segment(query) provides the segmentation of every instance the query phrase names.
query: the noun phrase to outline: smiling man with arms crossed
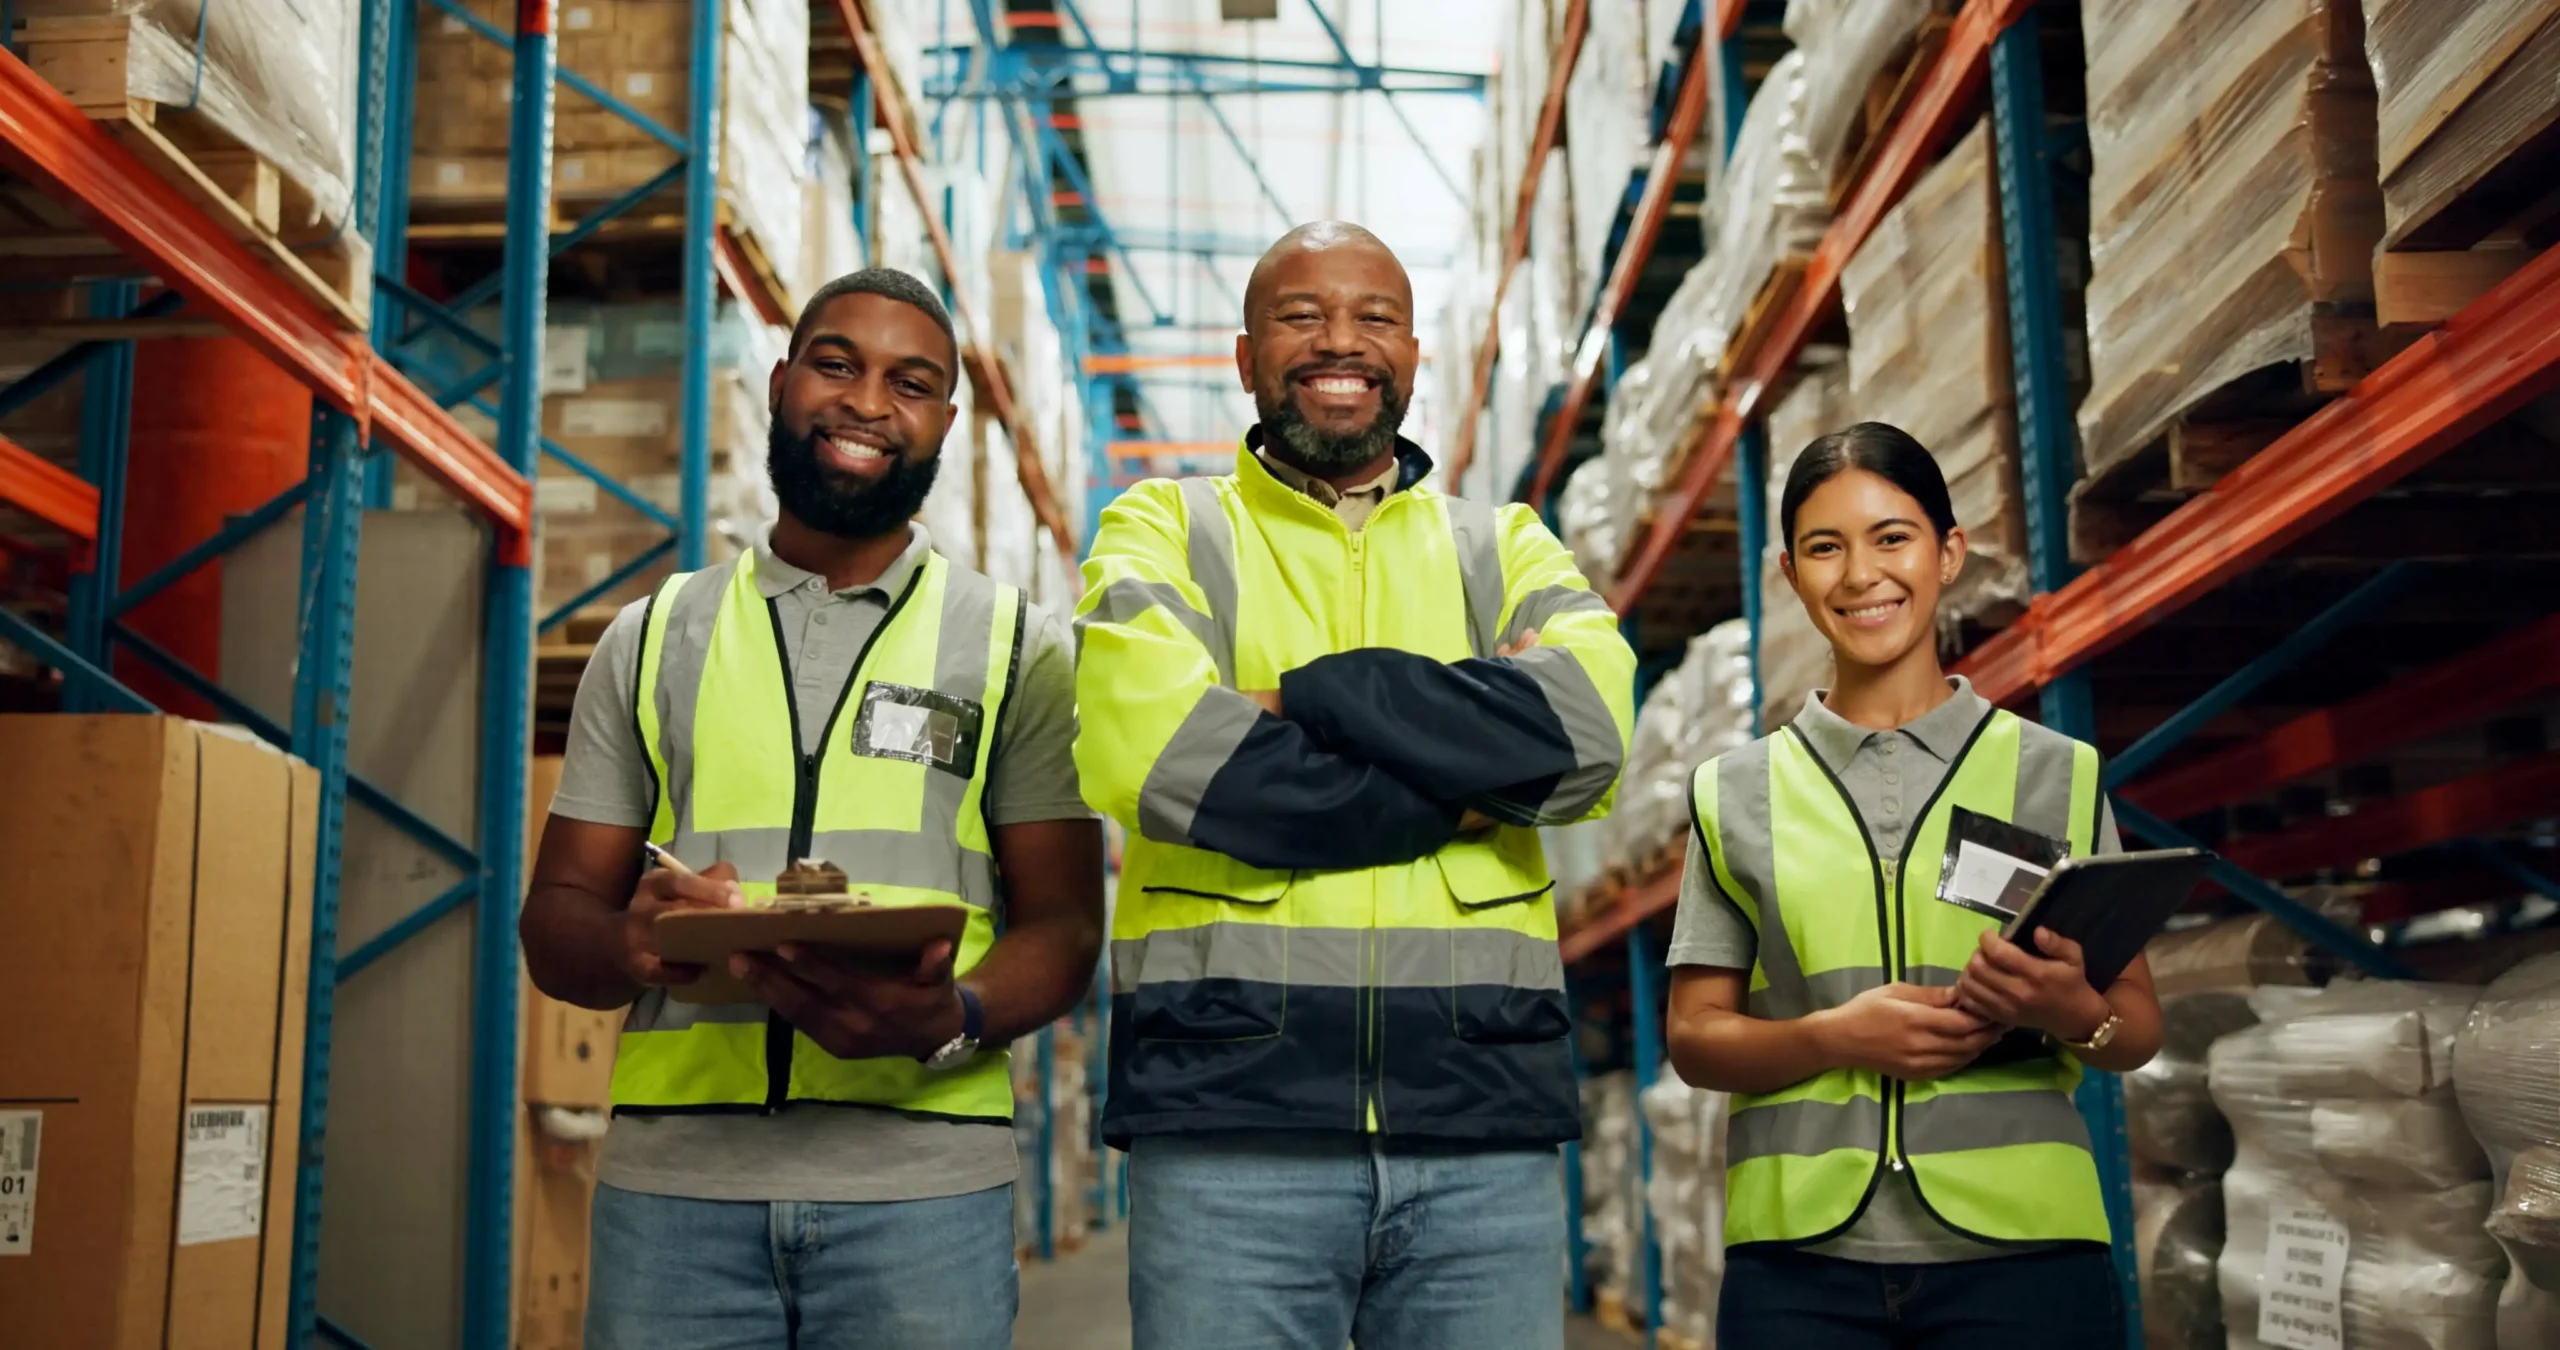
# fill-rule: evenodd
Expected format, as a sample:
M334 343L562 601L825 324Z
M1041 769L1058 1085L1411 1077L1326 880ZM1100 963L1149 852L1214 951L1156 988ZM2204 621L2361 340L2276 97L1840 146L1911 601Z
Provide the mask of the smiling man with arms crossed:
M1088 799L1132 830L1113 928L1114 1021L1105 1136L1131 1149L1131 1291L1137 1350L1336 1350L1347 1341L1395 1350L1552 1350L1561 1345L1565 1230L1556 1146L1580 1133L1550 882L1535 827L1596 816L1611 797L1629 729L1633 657L1608 610L1532 512L1452 499L1427 483L1431 461L1397 433L1418 364L1409 281L1391 251L1359 227L1321 222L1292 231L1261 260L1248 287L1236 363L1260 414L1229 476L1143 483L1109 507L1092 550L1080 618L1078 761Z
M874 268L833 282L812 299L771 382L770 468L782 511L768 543L733 562L675 578L618 616L601 640L577 695L569 749L522 918L526 961L544 992L589 1008L627 1007L595 1207L587 1343L594 1350L809 1346L920 1350L1003 1350L1011 1344L1014 1292L1012 1095L1002 1046L1068 1010L1086 991L1101 937L1101 832L1080 801L1073 765L1072 659L1059 624L1004 587L939 556L912 518L933 482L960 369L950 322L929 290L906 274ZM879 903L959 899L972 913L957 951L940 942L906 975L868 973L810 948L737 962L760 1003L696 1006L666 993L701 973L657 958L650 924L671 907L755 903L789 861L828 860ZM699 873L641 868L645 838Z

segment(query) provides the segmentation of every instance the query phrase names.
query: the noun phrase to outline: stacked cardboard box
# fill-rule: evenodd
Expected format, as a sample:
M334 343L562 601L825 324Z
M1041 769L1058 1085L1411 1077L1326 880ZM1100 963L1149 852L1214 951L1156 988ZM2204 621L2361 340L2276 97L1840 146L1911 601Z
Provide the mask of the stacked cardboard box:
M171 1345L266 1350L286 1343L318 785L310 768L236 730L157 716L0 716L0 855L11 860L0 920L12 938L0 947L0 1115L0 1300L12 1344L106 1347Z
M807 174L807 7L784 0L727 0L721 49L720 206L756 265L772 273L786 298L802 293L804 184ZM418 107L434 111L414 124L413 201L430 212L492 215L504 207L512 91L510 52L452 15L435 15L417 33ZM681 139L689 133L694 4L689 0L567 0L556 15L560 67L582 76ZM677 164L676 152L617 112L565 88L555 97L553 191L568 218L645 185ZM501 0L469 0L474 14L511 32L515 8ZM681 218L681 184L639 209L643 217Z
M582 1345L589 1264L588 1238L599 1136L610 1105L611 1072L622 1014L574 1007L539 993L526 980L523 1005L523 1109L517 1144L514 1290L516 1306L516 1350L575 1350ZM562 760L542 755L531 762L527 786L529 858L561 776Z
M2100 476L2141 452L2181 413L2245 373L2315 356L2315 317L2368 311L2373 299L2372 253L2384 226L2375 166L2375 92L2362 44L2362 19L2352 0L2093 0L2082 9L2087 65L2092 270L2086 299L2092 386L2078 411L2086 476Z
M2379 166L2386 218L2385 248L2467 249L2542 196L2553 175L2554 127L2560 125L2560 16L2544 0L2477 0L2453 6L2431 0L2363 0L2367 46L2379 95Z

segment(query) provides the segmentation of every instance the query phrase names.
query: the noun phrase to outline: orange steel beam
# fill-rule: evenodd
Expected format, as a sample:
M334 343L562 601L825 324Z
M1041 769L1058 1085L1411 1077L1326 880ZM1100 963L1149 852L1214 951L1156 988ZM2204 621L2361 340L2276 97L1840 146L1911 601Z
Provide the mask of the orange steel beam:
M793 327L797 317L789 312L782 297L765 283L764 274L750 265L731 227L722 224L714 233L714 270L722 284L733 296L751 306L766 324L785 328Z
M946 278L952 279L952 306L962 332L969 337L961 356L981 401L1007 429L1014 446L1020 483L1038 519L1051 530L1054 546L1071 562L1076 558L1077 542L1041 461L1035 436L1014 402L1000 354L986 344L972 298L956 284L961 274L955 249L920 173L920 140L912 108L864 12L866 0L830 0L865 70L870 73L879 117L890 132L899 170L924 220L930 242Z
M1236 360L1232 351L1204 353L1109 353L1087 356L1083 367L1088 374L1128 374L1153 369L1198 368L1233 368Z
M2053 593L2036 597L2027 615L1977 649L1958 667L1994 702L2009 702L2098 656L2412 472L2560 383L2560 249L2549 250L2102 563Z
M1732 37L1739 29L1748 0L1717 0L1717 32L1722 37Z
M1559 939L1560 956L1566 964L1574 963L1615 941L1650 918L1673 908L1679 895L1682 867L1676 862L1660 872L1632 883L1610 908L1584 923L1570 927Z
M74 537L84 552L97 538L100 495L96 488L73 473L22 448L5 437L0 437L0 504L10 505Z
M1883 216L1905 194L1970 112L1988 75L1988 55L1994 37L2031 10L2034 0L1969 0L1954 21L1944 47L1917 94L1817 246L1800 289L1757 350L1741 354L1736 376L1699 444L1686 455L1687 468L1674 492L1658 508L1652 529L1636 547L1609 598L1621 614L1633 609L1683 538L1746 428L1821 321L1837 306L1842 270Z
M1113 458L1146 458L1203 457L1232 454L1238 449L1237 443L1232 441L1185 442L1134 440L1121 440L1108 443L1109 452Z
M2305 714L2253 739L2198 758L2178 768L2146 777L2119 791L2120 796L2162 818L2174 820L2217 805L2243 800L2281 784L2340 765L2357 763L2389 749L2479 720L2560 684L2560 613L2510 631L2480 646L2336 706Z
M1587 32L1590 0L1570 0L1561 42L1554 56L1536 130L1522 175L1488 314L1483 342L1474 348L1469 399L1456 416L1457 430L1441 481L1452 486L1460 480L1472 458L1478 414L1485 402L1496 355L1500 303L1513 272L1526 251L1531 216L1543 167L1559 135L1566 88Z
M1553 485L1595 385L1613 327L1641 277L1675 194L1681 164L1698 134L1708 106L1707 83L1712 62L1704 52L1693 55L1671 117L1649 167L1647 180L1624 241L1578 349L1562 403L1542 447L1527 501L1533 508L1542 506Z
M2278 834L2230 841L2221 851L2233 863L2258 876L2281 879L2388 856L2488 832L2542 815L2560 801L2560 752L2513 760L2495 769L2367 805L2346 816L2320 818Z
M292 289L12 53L0 52L0 164L71 208L111 243L187 298L194 312L217 319L314 392L322 402L354 418L362 435L381 433L430 478L497 524L502 555L515 562L530 558L532 485L372 351L364 335L343 331L323 311Z

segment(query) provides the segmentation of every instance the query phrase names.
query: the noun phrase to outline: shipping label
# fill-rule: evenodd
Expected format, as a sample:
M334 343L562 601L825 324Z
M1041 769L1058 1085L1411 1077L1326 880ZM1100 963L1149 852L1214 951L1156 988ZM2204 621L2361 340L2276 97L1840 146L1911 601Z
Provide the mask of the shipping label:
M266 1199L266 1175L269 1108L263 1105L201 1105L188 1107L181 1173L178 1244L182 1246L256 1236L261 1231Z
M2294 1203L2277 1205L2270 1210L2257 1338L2263 1345L2291 1350L2343 1350L2343 1289L2349 1249L2349 1234L2345 1226L2317 1205Z
M0 1110L0 1257L31 1255L32 1250L42 1113L34 1110Z

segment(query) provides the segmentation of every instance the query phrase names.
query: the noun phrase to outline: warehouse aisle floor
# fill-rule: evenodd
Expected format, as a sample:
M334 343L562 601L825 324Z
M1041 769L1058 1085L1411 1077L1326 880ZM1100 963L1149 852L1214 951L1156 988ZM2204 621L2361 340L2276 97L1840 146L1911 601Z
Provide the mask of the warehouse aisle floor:
M1130 1350L1131 1336L1127 1302L1127 1250L1125 1229L1115 1229L1088 1242L1080 1251L1049 1262L1024 1262L1020 1282L1021 1303L1015 1331L1015 1350ZM1642 1342L1608 1331L1587 1318L1573 1318L1567 1327L1567 1350L1631 1350Z

